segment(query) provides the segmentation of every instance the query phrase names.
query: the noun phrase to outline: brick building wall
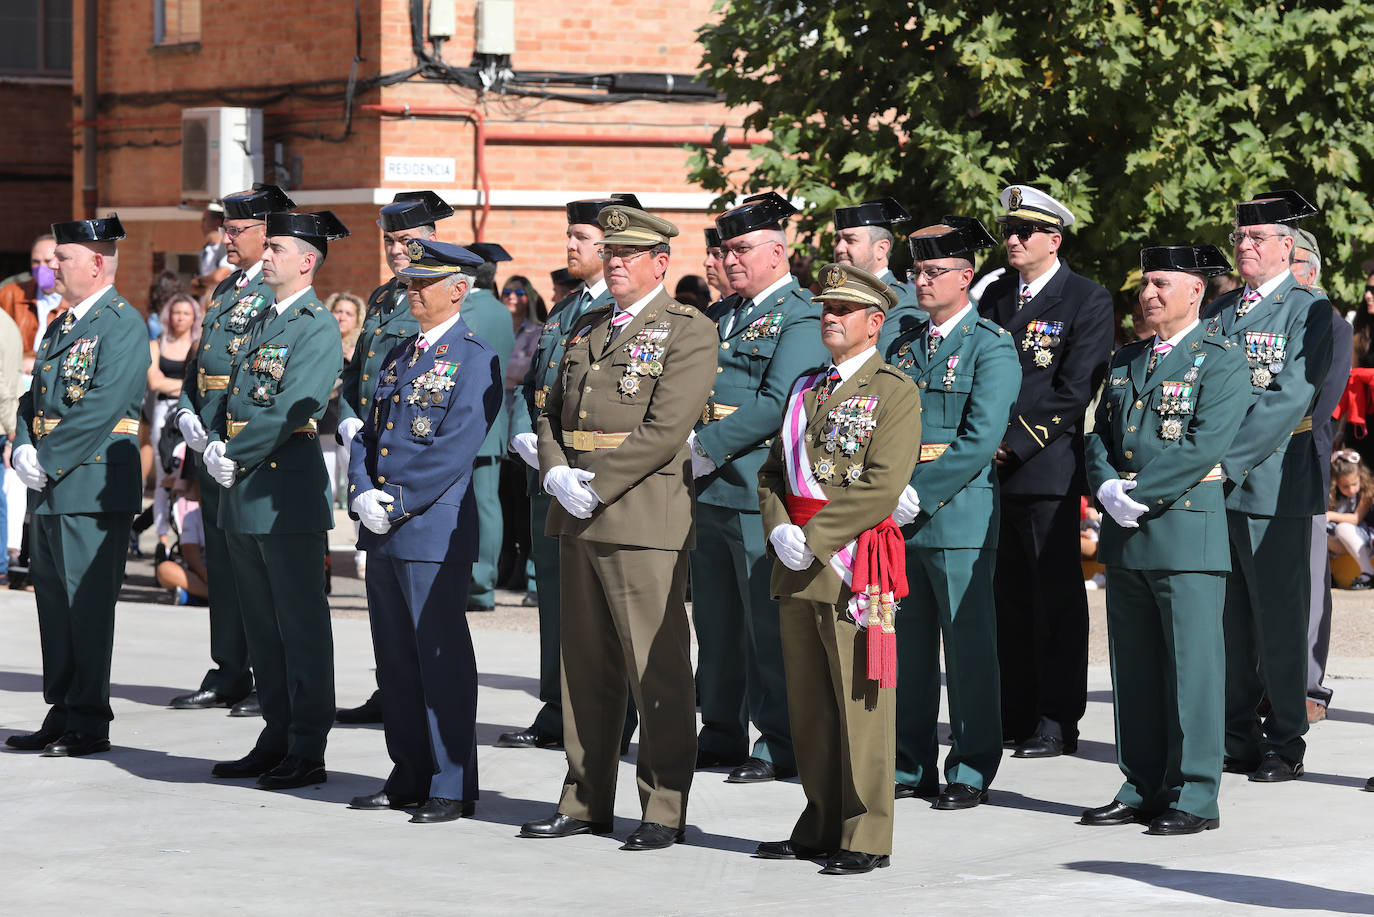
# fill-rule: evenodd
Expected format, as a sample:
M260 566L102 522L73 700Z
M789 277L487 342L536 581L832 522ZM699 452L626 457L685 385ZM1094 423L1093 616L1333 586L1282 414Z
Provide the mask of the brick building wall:
M0 123L6 126L0 133L0 212L7 215L0 223L0 277L27 270L32 239L48 229L50 223L68 218L67 199L72 181L72 163L68 122L72 92L70 82L50 79L0 78Z

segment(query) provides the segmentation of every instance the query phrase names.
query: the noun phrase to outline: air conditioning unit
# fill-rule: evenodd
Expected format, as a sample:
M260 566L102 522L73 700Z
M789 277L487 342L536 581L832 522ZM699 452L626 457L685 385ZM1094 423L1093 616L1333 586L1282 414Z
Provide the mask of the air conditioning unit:
M249 189L255 181L261 181L263 174L263 118L261 109L214 107L182 110L181 134L182 168L181 193L183 199L206 200L218 199L228 194Z

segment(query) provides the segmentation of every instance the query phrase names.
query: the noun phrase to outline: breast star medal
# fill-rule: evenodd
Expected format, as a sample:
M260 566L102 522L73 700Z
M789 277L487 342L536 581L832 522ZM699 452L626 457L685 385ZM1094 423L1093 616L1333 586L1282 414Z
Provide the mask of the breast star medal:
M414 418L411 424L411 432L413 436L420 438L428 438L432 432L432 422L429 417L422 415Z

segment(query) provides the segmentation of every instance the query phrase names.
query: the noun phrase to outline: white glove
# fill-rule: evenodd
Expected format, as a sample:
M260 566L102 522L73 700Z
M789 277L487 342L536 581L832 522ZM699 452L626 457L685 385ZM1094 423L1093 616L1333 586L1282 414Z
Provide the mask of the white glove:
M364 424L360 418L354 417L339 420L337 427L338 434L343 444L347 447L352 441Z
M381 505L393 503L394 498L383 490L371 489L359 494L351 503L351 511L358 515L363 526L377 534L386 534L392 526L387 507Z
M38 459L36 448L31 444L26 444L13 448L11 456L11 466L27 488L35 490L41 490L46 486L48 478Z
M539 471L538 450L537 446L538 440L537 435L532 432L522 432L512 437L509 445L510 451L514 452L530 467L536 471Z
M543 478L543 487L546 492L555 497L568 513L578 519L589 519L600 500L587 484L596 475L583 469L574 469L564 464L551 469Z
M1123 528L1138 528L1138 517L1148 511L1147 506L1131 499L1125 494L1137 486L1137 481L1118 478L1112 478L1105 481L1097 490L1097 498L1111 517Z
M702 477L712 473L718 468L715 462L708 456L702 455L697 449L697 440L695 430L688 435L687 445L691 453L692 471L694 479Z
M808 568L815 559L815 555L806 544L803 530L798 526L791 524L782 524L774 528L769 537L778 558L789 569L800 572Z
M893 521L900 526L904 526L914 521L920 510L920 505L917 492L908 484L899 498L897 506L891 514Z
M221 440L217 440L208 444L203 453L203 457L208 474L226 489L232 487L236 480L237 462L225 458L225 443Z
M194 451L199 453L204 451L208 442L208 433L199 417L193 412L183 409L177 414L177 425L188 447Z

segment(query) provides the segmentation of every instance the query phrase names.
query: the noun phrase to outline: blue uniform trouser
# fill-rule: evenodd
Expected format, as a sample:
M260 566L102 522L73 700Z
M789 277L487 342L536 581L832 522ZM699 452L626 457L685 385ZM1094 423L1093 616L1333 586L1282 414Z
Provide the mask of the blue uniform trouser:
M504 527L504 521L500 500L500 457L479 455L474 466L470 486L477 506L478 524L478 557L472 566L470 602L486 606L494 605Z

